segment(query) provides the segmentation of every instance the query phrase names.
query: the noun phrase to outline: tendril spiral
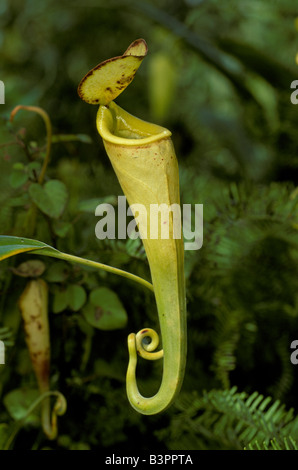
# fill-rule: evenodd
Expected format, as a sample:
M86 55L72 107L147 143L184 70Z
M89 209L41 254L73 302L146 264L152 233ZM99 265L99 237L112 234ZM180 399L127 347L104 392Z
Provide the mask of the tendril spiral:
M135 337L136 347L138 354L143 358L149 360L155 360L159 359L163 357L163 350L152 352L158 347L159 343L159 336L155 330L148 328L140 330ZM146 337L150 339L150 342L146 343L145 341Z

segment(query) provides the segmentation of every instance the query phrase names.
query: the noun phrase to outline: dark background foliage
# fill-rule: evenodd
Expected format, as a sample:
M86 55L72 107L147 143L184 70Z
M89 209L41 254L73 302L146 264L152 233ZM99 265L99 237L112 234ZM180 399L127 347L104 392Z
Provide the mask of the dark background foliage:
M53 442L47 441L35 420L26 424L15 439L14 448L93 449L242 449L255 439L261 444L275 438L282 446L284 437L298 440L296 413L297 407L298 372L290 360L290 343L298 337L297 259L298 199L297 109L290 101L292 80L298 79L295 58L297 51L297 5L291 0L196 0L128 1L2 0L0 7L1 80L5 83L5 103L0 110L0 234L32 236L64 251L119 267L149 279L148 266L141 246L123 241L100 241L95 238L94 201L113 200L122 193L95 128L96 108L81 101L77 95L77 85L85 73L101 61L121 54L133 40L142 37L148 42L149 52L130 87L117 98L117 103L136 116L171 129L179 163L182 203L204 204L204 243L200 250L186 252L186 271L188 314L188 360L184 384L178 402L161 416L143 417L131 409L126 398L125 375L128 358L126 340L128 334L146 326L159 328L152 296L131 281L43 258L46 268L44 277L50 285L50 318L52 353L52 388L61 390L68 400L68 411L59 421L59 437ZM25 279L15 276L11 269L29 257L21 256L0 264L0 323L7 346L7 364L0 366L1 428L4 434L14 419L5 397L12 391L36 388L16 301L27 283ZM43 121L35 114L21 110L12 124L8 122L11 110L18 104L40 106L50 115L55 136L47 178L62 181L69 192L64 211L56 220L39 211L33 235L26 219L29 203L28 188L35 172L27 164L43 161L45 134ZM69 285L81 286L87 296L99 286L105 286L117 293L128 314L127 327L118 330L104 331L89 326L82 315L84 303L77 309L62 299ZM138 375L145 394L154 393L158 388L163 366L140 361ZM294 409L292 418L287 421L282 412L265 416L261 407L262 396L282 401L285 410ZM263 428L264 419L271 424Z

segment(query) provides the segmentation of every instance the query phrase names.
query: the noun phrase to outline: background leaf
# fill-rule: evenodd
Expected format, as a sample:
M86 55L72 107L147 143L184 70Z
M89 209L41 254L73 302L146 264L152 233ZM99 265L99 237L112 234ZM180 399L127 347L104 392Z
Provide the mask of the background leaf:
M104 330L110 330L122 328L126 325L127 319L127 315L125 310L117 295L108 288L102 287L92 291L90 295L89 302L83 310L83 313L87 322L96 328Z
M53 313L60 313L64 311L67 308L68 304L68 295L67 288L63 287L61 288L57 288L54 293L53 308Z
M75 312L80 310L84 304L86 300L86 292L84 288L82 286L74 284L69 284L67 289L68 303L69 307Z
M14 389L4 396L3 401L6 408L11 416L15 420L19 420L23 418L27 413L28 409L39 396L40 394L38 390L28 389ZM37 412L39 411L35 410L32 414L25 419L32 424L36 424L38 421Z
M63 213L67 200L68 195L66 187L61 181L57 180L51 180L47 182L42 186L36 183L32 184L29 188L29 193L31 198L38 208L47 215L54 218L58 218Z

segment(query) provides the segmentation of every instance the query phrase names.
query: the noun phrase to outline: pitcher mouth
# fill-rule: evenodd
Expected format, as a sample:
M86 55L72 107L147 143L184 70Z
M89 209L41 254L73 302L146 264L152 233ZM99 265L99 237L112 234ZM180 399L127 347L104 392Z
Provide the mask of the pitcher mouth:
M99 107L96 120L97 129L103 140L115 144L129 146L135 146L146 145L164 138L168 138L173 134L167 129L158 125L144 121L130 114L117 105L113 101L108 105Z

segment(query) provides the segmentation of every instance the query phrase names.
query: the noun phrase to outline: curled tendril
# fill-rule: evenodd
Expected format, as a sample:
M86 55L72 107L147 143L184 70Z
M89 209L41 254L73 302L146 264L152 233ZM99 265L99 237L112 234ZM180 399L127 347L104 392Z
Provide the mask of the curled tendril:
M152 352L158 347L159 343L159 337L155 330L148 328L139 331L135 336L135 346L138 353L142 358L149 360L157 360L163 358L163 350ZM150 342L145 342L146 337L150 339Z
M53 408L51 415L51 419L50 426L44 426L44 431L48 438L52 440L56 438L58 433L57 418L58 416L62 416L66 411L67 407L67 403L65 397L59 392L58 391L57 399Z
M61 416L66 412L67 406L67 402L64 396L61 392L57 391L47 391L40 395L33 403L28 409L25 415L21 419L16 422L13 430L11 434L8 438L2 450L8 450L10 447L14 439L25 422L27 418L36 408L41 403L47 402L51 396L57 397L55 404L52 411L51 418L51 422L46 424L43 422L43 426L45 434L47 435L48 439L55 439L57 435L57 416ZM44 421L43 417L42 421Z
M57 416L61 416L66 413L67 407L67 402L64 396L64 395L59 392L57 392L56 395L57 395L57 399L53 408L53 414L54 412Z

